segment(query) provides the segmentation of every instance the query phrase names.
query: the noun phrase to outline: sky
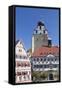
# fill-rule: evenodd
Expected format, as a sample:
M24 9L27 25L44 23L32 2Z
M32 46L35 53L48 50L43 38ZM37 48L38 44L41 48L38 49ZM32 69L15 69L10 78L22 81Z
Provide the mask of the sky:
M42 9L36 8L25 8L27 7L23 8L25 7L19 8L21 7L16 7L16 40L21 40L23 42L24 46L26 49L27 51L30 47L31 48L32 35L35 28L36 28L38 21L42 21L45 25L47 30L48 30L48 36L52 38L52 41L53 45L59 45L59 10L57 9L50 9L40 8Z

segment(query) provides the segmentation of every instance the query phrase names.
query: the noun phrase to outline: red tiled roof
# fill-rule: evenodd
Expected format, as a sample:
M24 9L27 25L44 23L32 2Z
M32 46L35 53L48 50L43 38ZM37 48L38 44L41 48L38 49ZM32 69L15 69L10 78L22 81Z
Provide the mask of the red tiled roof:
M51 47L41 47L36 49L32 54L32 56L36 56L34 57L38 56L42 56L50 54L54 55L58 55L59 53L59 47L57 46L53 46Z

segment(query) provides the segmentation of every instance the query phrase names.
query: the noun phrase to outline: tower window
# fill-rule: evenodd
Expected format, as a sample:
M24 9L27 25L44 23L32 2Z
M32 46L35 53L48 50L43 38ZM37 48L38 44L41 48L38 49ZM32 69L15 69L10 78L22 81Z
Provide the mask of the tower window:
M41 31L41 27L40 25L40 29Z
M37 31L36 29L36 33L37 35Z
M44 33L45 35L45 31L44 29Z

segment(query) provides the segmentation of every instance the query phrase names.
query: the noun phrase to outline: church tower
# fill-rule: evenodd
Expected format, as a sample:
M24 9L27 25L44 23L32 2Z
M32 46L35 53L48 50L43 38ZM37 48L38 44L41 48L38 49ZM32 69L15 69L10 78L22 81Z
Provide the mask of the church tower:
M37 26L34 31L32 37L32 53L38 48L42 46L48 46L48 33L45 27L44 22L43 24L40 20L37 24Z

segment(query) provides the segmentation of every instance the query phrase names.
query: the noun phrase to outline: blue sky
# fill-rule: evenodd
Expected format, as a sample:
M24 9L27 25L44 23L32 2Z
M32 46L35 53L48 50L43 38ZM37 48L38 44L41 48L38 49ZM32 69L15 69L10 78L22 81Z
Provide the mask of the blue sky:
M25 8L21 7L23 8L17 7L16 8L16 40L22 40L23 43L26 49L26 50L30 48L31 48L31 41L33 32L36 27L38 21L40 21L44 22L45 25L47 30L48 30L48 34L52 39L52 43L55 45L59 45L59 10L57 9L47 9L43 8L45 9L41 8L43 9L31 8Z

